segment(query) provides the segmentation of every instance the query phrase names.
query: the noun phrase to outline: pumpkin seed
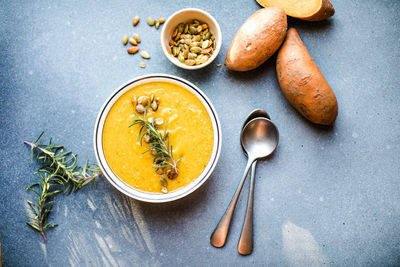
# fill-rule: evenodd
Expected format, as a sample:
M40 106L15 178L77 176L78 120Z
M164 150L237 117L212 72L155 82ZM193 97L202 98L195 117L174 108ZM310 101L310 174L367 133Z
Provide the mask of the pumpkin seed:
M188 58L189 50L187 49L183 51L183 56L186 60Z
M185 64L191 66L193 66L195 64L195 60L191 59L187 59L186 61L185 59Z
M207 55L203 55L200 59L201 64L205 63L208 59L208 56Z
M149 26L153 26L155 22L154 19L153 20L150 16L147 18L147 22Z
M141 114L145 112L145 107L139 104L139 105L136 106L136 111Z
M151 109L152 107L153 111L156 111L158 108L158 103L157 105L156 101L152 101L151 104Z
M192 41L191 39L185 39L184 43L185 41L185 44L190 45Z
M190 52L195 53L201 53L202 49L199 47L192 47L191 49L190 47Z
M188 33L188 29L189 25L187 23L184 30L184 33Z
M195 59L197 56L197 54L193 53L188 53L188 57L186 58L191 59Z
M133 95L132 100L131 101L133 106L136 107L137 103L137 100L136 95Z
M217 64L217 67L221 67L223 65L221 64Z
M156 118L154 122L155 122L155 125L159 126L163 124L164 122L165 121L161 118Z
M202 25L202 30L208 29L208 25L206 24L202 24L201 27Z
M138 44L139 42L140 44L141 40L140 36L136 33L132 35L134 36L133 37Z
M138 52L139 51L139 47L135 46L132 46L128 48L127 51L129 54L134 54Z
M165 22L165 18L161 18L157 21L159 21L159 24L163 24Z
M182 23L181 22L178 26L178 31L179 33L183 33L184 31L184 27L186 26Z
M150 136L147 134L146 133L143 137L143 139L147 144L150 140Z
M146 59L150 59L150 54L146 51L141 51L140 54L142 57L142 58Z
M125 34L122 39L123 44L126 45L128 41L128 36Z
M216 43L214 39L213 44L212 46L215 51L216 48Z
M192 26L189 27L189 32L192 34L196 34L197 32L196 28Z
M178 32L178 28L176 28L173 33L172 38L175 38Z
M155 28L158 29L160 25L160 24L158 20L155 20Z
M184 59L183 53L179 53L178 58L179 61L183 63L185 62L185 57Z
M196 35L193 37L193 41L199 42L200 40L201 42L202 37L200 35Z
M145 68L146 67L146 63L142 61L139 63L139 65L141 68Z
M203 36L203 40L209 40L211 37L211 33L209 32L205 33Z
M206 48L208 49L204 49L200 52L203 54L207 54L211 52L212 52L212 48L210 47Z
M195 64L198 65L202 64L201 63L200 58L196 58L195 60Z
M205 40L202 44L202 49L204 49L208 48L211 43L210 44L209 40Z
M137 101L138 101L138 104L143 106L146 107L148 105L149 101L149 97L147 96L140 96Z
M179 47L174 47L176 46L172 47L172 53L175 58L179 53L180 51Z
M192 47L200 47L201 45L201 43L199 42L193 42L189 45L190 49Z
M198 25L196 29L199 34L202 30L202 26L200 24L199 27Z
M135 26L139 23L140 17L139 16L135 16L133 19L133 26Z
M174 39L173 41L172 38L169 42L170 47L171 46L175 45Z
M168 192L168 191L167 187L162 187L161 190L162 193L167 194Z
M137 44L136 40L133 38L129 38L129 43L131 43L131 44L136 46Z

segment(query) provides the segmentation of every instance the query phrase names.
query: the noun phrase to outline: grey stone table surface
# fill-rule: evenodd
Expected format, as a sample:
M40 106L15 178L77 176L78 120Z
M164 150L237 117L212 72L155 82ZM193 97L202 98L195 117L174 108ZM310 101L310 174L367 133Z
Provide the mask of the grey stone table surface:
M330 19L316 24L289 18L289 26L297 28L306 45L335 92L339 103L339 113L334 127L329 128L313 125L300 116L285 99L277 83L274 57L256 70L244 73L231 72L216 63L222 63L235 33L245 19L260 8L254 0L242 1L45 1L1 1L0 18L0 219L1 249L3 266L260 266L394 266L400 263L400 45L400 1L379 0L332 1L337 13ZM130 199L116 190L102 177L96 188L89 185L71 196L58 195L50 220L60 225L48 231L48 244L44 243L40 235L25 224L26 201L34 196L24 189L33 181L36 164L31 164L29 148L23 144L23 140L33 140L44 130L44 141L50 137L77 153L81 162L86 158L95 161L92 144L94 122L101 105L117 86L137 76L152 73L167 73L182 77L194 83L206 93L216 107L223 129L223 145L220 160L210 180L193 194L179 201L161 205L147 204ZM267 109L280 131L280 144L273 157L258 164L256 180L254 222L255 237L253 254L246 257L238 255L236 248L244 216L248 187L246 183L237 207L229 237L224 248L216 249L209 244L209 236L229 203L247 162L239 144L239 131L246 114L256 108ZM215 62L203 70L189 71L178 69L163 56L159 43L160 30L146 26L146 16L167 17L182 7L202 8L214 15L220 24L223 35L223 47ZM152 55L145 69L139 69L140 56L127 54L121 43L122 35L138 32L143 40L141 46ZM134 14L143 18L137 28L133 28L131 22Z

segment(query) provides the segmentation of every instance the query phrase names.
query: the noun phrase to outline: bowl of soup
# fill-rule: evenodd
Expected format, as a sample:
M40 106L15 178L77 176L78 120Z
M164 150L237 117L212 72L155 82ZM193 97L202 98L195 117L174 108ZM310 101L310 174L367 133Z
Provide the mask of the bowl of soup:
M94 131L94 150L97 161L105 177L118 190L128 196L141 201L156 203L168 202L179 199L191 193L200 187L210 176L218 161L221 149L221 126L216 112L211 102L199 88L187 80L175 76L164 74L152 74L133 79L116 89L107 99L101 109L97 118Z

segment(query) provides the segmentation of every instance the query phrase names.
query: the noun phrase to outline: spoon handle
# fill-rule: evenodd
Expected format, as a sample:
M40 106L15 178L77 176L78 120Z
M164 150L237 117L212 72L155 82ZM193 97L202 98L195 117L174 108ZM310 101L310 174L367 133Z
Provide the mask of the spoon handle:
M210 243L215 247L223 247L226 241L230 226L235 207L239 196L247 175L252 163L254 162L254 159L249 159L242 178L230 203L225 213L219 222L217 226L212 234L210 239Z
M257 161L253 161L251 171L250 190L248 198L248 202L245 219L242 229L241 235L240 238L238 245L238 252L242 255L247 255L251 254L253 247L253 206L254 192L255 174Z

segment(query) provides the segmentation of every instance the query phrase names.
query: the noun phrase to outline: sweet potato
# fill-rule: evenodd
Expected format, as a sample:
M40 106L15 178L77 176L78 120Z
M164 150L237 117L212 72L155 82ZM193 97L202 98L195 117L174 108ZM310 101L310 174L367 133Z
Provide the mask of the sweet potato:
M294 28L288 30L286 38L278 54L276 64L277 77L283 93L290 103L294 107L305 117L313 123L325 125L332 125L337 117L338 111L338 107L336 97L328 83L312 58L297 32Z
M285 10L286 14L289 16L309 21L320 21L330 17L334 15L335 11L332 5L329 0L256 0L261 6L266 7L279 7Z
M225 66L229 69L236 71L248 71L256 68L266 61L271 56L276 52L282 43L285 37L287 28L287 17L284 11L278 7L260 9L247 19L237 32L232 42L225 60Z

